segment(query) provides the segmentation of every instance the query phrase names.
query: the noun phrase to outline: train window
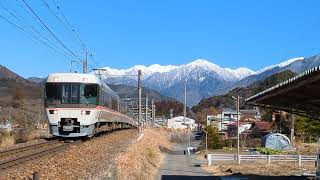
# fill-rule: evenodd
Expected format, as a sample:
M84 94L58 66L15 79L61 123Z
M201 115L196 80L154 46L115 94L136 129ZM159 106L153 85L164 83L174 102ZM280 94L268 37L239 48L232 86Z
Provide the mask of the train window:
M80 99L79 91L80 89L80 85L78 84L71 84L71 103L79 103Z
M118 106L117 108L118 104L118 101L116 99L112 99L112 109L116 111L118 110Z
M97 104L98 88L99 87L95 84L88 84L81 86L80 90L81 92L81 103L90 104Z
M80 86L79 84L65 83L66 84L62 84L62 103L70 103L72 104L79 103L80 99L79 90L80 90Z
M47 83L46 86L46 100L47 102L51 102L51 103L55 101L61 102L60 101L60 86L58 84L52 83Z
M108 102L107 102L110 109L112 109L112 98L109 94L108 97Z

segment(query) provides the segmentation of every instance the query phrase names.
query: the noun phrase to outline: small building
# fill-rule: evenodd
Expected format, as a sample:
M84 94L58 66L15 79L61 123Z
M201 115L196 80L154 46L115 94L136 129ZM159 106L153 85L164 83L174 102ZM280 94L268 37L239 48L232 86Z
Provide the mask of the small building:
M230 137L236 137L237 135L237 126L238 128L237 122L233 122L229 124L228 125L227 135L230 139ZM251 123L243 122L239 122L239 134L241 134L247 130L249 130L251 126Z
M237 111L232 109L223 109L219 110L219 111L217 115L209 115L207 116L207 120L210 124L211 121L218 121L229 120L227 121L237 120ZM241 112L239 112L239 115L241 115Z
M0 124L0 131L3 132L8 132L12 131L12 124L10 123L2 123L4 124Z
M185 118L182 116L177 116L179 117L175 117L167 120L167 126L168 128L179 129L187 129L188 127L188 126L192 129L190 130L195 130L197 128L197 124L196 124L194 119L189 118L185 117Z
M275 128L275 124L274 122L262 121L255 121L254 123L253 121L251 128L250 127L252 134L252 136L257 137L265 136L266 135L273 132L274 128Z
M241 121L249 121L253 122L254 121L259 120L261 119L261 115L259 110L257 109L240 109L241 117Z

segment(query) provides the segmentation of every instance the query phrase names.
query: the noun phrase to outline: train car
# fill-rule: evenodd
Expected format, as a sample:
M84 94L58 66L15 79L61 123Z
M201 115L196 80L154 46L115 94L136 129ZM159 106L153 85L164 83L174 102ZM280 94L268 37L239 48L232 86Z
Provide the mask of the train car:
M55 73L49 75L45 84L45 107L49 122L49 131L53 136L66 137L92 137L96 132L118 128L131 127L137 127L137 122L130 117L119 96L114 92L103 82L96 76L92 74L70 73Z

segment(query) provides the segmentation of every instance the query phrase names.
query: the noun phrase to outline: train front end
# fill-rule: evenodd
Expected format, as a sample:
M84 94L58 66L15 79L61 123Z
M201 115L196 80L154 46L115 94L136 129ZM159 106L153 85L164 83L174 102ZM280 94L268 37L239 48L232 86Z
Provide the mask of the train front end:
M99 110L96 108L99 103L99 81L94 75L73 73L58 73L54 74L50 74L45 85L45 102L46 110L49 122L49 131L53 136L66 137L79 137L92 136L94 133L95 127L98 120Z

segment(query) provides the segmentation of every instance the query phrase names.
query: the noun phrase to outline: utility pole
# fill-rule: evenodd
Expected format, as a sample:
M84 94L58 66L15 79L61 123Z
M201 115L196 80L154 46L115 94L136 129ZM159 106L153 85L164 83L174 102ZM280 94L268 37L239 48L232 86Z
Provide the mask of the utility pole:
M184 86L185 84L184 89L184 122L185 124L186 114L186 100L187 102L186 97L187 99L186 92L186 86L187 82L185 82Z
M154 113L153 118L153 124L155 124L156 112L156 107L157 106L153 105L153 115Z
M100 72L105 72L106 70L107 69L98 68L96 69L91 69L95 72L98 71L98 75L100 80L102 79L101 75L103 74Z
M203 129L202 128L203 133L204 131L206 135L206 156L208 159L207 155L208 157L208 151L207 140L208 142L207 136L208 132Z
M146 95L146 99L145 112L146 113L145 116L145 122L147 125L148 117L148 95Z
M138 124L139 132L141 132L141 124L142 118L141 103L142 90L141 85L141 70L138 70L138 112L139 110L138 115Z
M221 137L223 137L223 125L222 127L223 121L223 109L221 109L221 122L220 126L221 130L220 129Z
M85 60L83 62L83 73L86 74L87 72L87 52L85 52Z
M77 63L77 61L73 60L71 60L70 63L70 74L72 72L73 68L73 63Z
M187 81L186 79L184 86L184 119L183 117L185 126L186 124L186 107L187 97L186 93L187 93L186 87L187 83ZM187 125L188 137L188 146L189 148L191 143L190 140L190 135L189 128L189 124Z
M240 123L239 124L240 116L240 97L238 94L237 97L232 96L232 98L236 100L237 116L237 159L239 165L240 163L240 133L239 129Z
M151 107L152 121L151 119L153 125L154 123L155 116L154 111L154 100L153 97L151 103Z
M291 145L294 146L294 132L295 118L295 114L292 114L292 122L291 135L290 139L291 141Z
M239 128L240 124L239 122L240 116L239 118L240 114L239 111L241 110L239 109L240 101L239 103L240 99L239 95L237 95L237 160L239 165L240 163L240 146L239 142L240 138L239 140L240 136Z

